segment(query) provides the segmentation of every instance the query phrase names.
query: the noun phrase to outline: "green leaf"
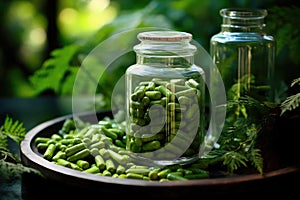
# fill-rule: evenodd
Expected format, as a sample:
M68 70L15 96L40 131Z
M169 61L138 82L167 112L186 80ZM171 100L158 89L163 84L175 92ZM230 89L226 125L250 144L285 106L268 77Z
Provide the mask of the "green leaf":
M17 120L15 121L11 118L7 116L4 121L2 134L4 134L11 138L13 140L17 143L19 144L24 138L26 133L26 131L22 123Z
M21 175L26 172L27 173L33 173L38 175L43 176L40 171L36 170L37 169L27 167L23 165L20 163L16 163L6 162L2 160L0 160L0 178L1 180L5 179L10 180L13 178L21 178Z
M3 126L0 130L0 150L1 148L4 149L8 150L7 136L2 133L2 132Z
M261 154L261 150L259 149L254 148L252 149L251 150L250 156L251 155L250 159L252 162L252 163L257 170L260 174L263 174L263 158Z
M243 154L238 152L231 151L226 153L225 152L223 164L227 166L229 172L232 173L236 170L242 166L247 167L247 163L248 161L247 157Z
M14 163L19 163L21 162L18 156L15 154L9 151L12 151L8 148L1 148L0 146L0 156L1 154L0 160L3 161Z
M300 85L300 77L295 79L294 79L291 84L291 88L292 87L297 84Z
M56 94L60 94L62 89L61 87L65 78L65 76L68 76L69 69L71 66L72 60L76 53L79 48L79 46L75 45L64 46L63 48L54 50L51 54L51 58L45 61L40 69L39 69L31 76L29 78L30 81L33 85L37 94L39 94L45 91L49 90L53 90Z
M288 111L295 109L299 106L300 102L300 93L299 93L292 95L288 97L282 102L280 108L281 106L281 114L279 115L283 115L286 111L290 110Z

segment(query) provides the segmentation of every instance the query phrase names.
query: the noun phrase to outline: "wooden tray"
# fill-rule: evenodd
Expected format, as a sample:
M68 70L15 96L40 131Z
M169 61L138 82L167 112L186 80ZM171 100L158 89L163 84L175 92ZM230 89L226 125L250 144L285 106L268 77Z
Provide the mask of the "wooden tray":
M238 195L242 194L251 195L257 195L264 191L264 194L273 193L284 193L291 194L298 191L294 189L297 184L292 183L299 180L300 165L298 164L271 171L263 175L257 174L241 175L233 177L198 179L200 180L177 181L161 182L141 180L131 179L124 179L108 177L85 173L58 165L50 162L43 158L34 145L35 138L41 136L48 136L56 132L61 128L64 121L68 118L72 118L72 115L66 115L43 123L35 127L28 132L25 138L21 143L20 149L21 153L21 159L24 165L40 170L47 180L56 182L60 184L71 186L75 190L79 189L79 191L92 190L98 193L112 194L117 193L128 195L133 195L158 198L181 198L192 197L189 195L197 195L213 197L224 197L224 195ZM98 120L106 116L111 116L111 112L110 111L97 113ZM92 114L83 114L82 117L88 121Z

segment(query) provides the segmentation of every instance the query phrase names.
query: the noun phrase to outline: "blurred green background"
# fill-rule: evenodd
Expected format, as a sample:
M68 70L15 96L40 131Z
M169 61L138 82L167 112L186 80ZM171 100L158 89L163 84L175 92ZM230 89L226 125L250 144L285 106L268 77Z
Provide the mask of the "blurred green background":
M209 52L209 41L212 36L220 31L220 27L222 20L218 10L227 7L239 7L264 8L268 10L268 15L265 21L267 25L266 30L277 39L276 70L278 81L282 81L283 88L288 86L292 80L299 77L300 49L300 26L298 22L300 15L299 1L282 0L150 0L64 0L0 0L0 18L1 22L0 37L0 112L2 120L7 114L28 124L34 120L29 117L35 115L35 124L60 115L71 113L71 102L69 98L72 94L72 86L81 62L81 58L89 53L99 43L114 34L128 28L155 27L167 28L192 33L195 40L199 43ZM98 85L102 85L100 91L113 89L113 82L121 76L129 65L135 62L134 54L130 54L113 64L118 66ZM99 98L99 104L94 106L98 109L107 109L109 96L103 94Z

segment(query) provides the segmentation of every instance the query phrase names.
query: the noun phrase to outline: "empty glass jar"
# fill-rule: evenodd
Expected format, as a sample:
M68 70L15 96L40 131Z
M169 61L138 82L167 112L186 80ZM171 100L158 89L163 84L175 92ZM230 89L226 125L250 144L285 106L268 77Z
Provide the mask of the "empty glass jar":
M260 101L274 101L274 89L273 87L275 83L274 76L275 48L275 38L265 32L265 27L266 25L264 21L268 13L266 9L250 9L226 8L219 11L223 21L220 32L212 37L210 43L210 54L220 73L224 82L226 93L227 91L227 100L236 100L243 96L248 95Z
M188 162L198 157L199 149L204 137L205 79L202 68L194 64L194 55L197 50L195 46L190 43L192 39L192 35L186 32L170 31L151 31L139 33L137 37L141 42L134 47L137 59L136 63L127 69L125 77L126 81L126 105L127 143L126 148L131 151L136 158L146 162L143 164L152 164L165 165Z

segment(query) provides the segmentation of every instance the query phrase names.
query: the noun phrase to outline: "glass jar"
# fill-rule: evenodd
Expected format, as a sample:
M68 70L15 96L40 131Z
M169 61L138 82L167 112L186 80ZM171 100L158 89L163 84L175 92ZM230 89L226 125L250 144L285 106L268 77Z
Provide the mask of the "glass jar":
M126 122L127 128L126 132L127 140L126 149L132 152L136 159L141 159L146 164L168 165L188 162L198 157L199 149L200 145L203 140L204 128L205 88L205 81L204 72L201 67L194 64L194 55L197 49L195 46L190 43L192 36L190 33L174 31L149 31L140 33L137 37L140 43L133 47L137 58L136 63L128 68L125 75L126 101Z
M274 87L275 82L274 77L275 47L275 38L265 33L265 25L264 20L267 15L267 10L263 9L224 8L220 10L220 14L223 18L223 22L221 26L221 31L212 37L210 41L210 51L213 61L216 65L222 77L227 95L227 100L236 100L243 96L248 95L260 101L274 101Z

